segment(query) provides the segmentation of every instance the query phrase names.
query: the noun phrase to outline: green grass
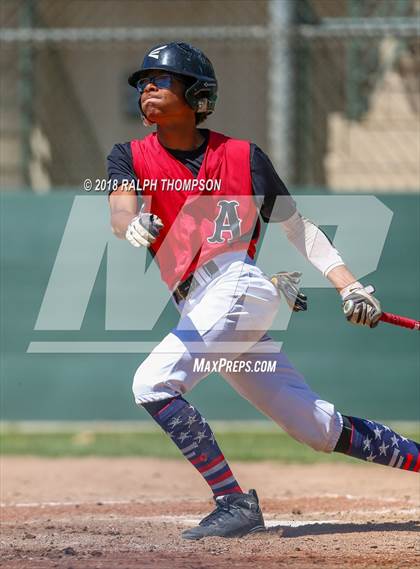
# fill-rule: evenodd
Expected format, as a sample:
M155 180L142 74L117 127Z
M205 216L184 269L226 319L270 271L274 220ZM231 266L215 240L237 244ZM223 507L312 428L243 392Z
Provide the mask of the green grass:
M167 436L159 432L109 433L82 432L76 433L16 433L11 432L0 435L0 451L2 455L32 455L48 457L72 457L93 456L114 457L131 456L144 457L183 458L179 451ZM240 432L226 432L218 434L217 439L226 456L231 460L240 460L245 461L272 460L288 463L306 463L348 461L352 460L343 455L319 453L295 441L283 433L242 431ZM404 431L406 437L417 439L418 435Z

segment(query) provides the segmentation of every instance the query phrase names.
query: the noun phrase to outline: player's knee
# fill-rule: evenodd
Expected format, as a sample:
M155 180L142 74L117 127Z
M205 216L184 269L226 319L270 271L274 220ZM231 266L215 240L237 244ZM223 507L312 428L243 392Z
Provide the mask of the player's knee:
M342 425L341 416L336 412L327 413L323 407L316 406L311 409L308 409L306 413L301 414L299 422L295 421L291 422L286 426L286 430L292 437L316 451L321 452L330 453L334 450L342 429Z
M315 423L314 424L314 428L308 433L304 442L314 450L320 452L329 453L333 452L339 438L342 428L342 420L339 413L335 412L330 415L326 415L323 409L317 409L314 414Z
M335 444L333 445L331 441L331 437L326 435L326 433L318 432L307 433L303 433L295 434L294 438L303 444L307 445L314 450L318 452L322 452L329 453L333 451ZM293 437L293 433L288 433L291 434Z
M324 438L319 437L319 438L306 441L306 443L309 447L318 452L320 452L331 453L333 449L330 448L329 440Z
M150 386L147 385L145 379L145 375L142 371L140 366L137 370L134 376L132 386L132 390L135 402L139 406L147 402L147 393L150 392Z
M133 378L132 389L136 405L140 406L146 403L156 400L155 392L158 381L153 371L147 364L147 359L137 369Z
M147 365L147 361L144 361L137 370L134 376L132 386L132 390L136 405L141 406L147 403L179 396L185 392L183 384L175 379L166 379L151 366Z

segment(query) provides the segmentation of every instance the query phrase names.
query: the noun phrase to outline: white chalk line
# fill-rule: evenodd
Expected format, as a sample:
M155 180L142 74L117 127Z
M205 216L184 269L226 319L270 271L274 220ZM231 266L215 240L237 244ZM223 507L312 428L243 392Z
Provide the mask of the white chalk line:
M300 520L282 519L275 518L272 514L264 514L266 529L272 528L291 527L302 527L312 525L321 525L342 524L346 521L342 519L304 519ZM155 524L168 523L178 524L188 526L196 525L200 522L201 517L194 517L183 515L160 515L158 516L138 516L132 517L132 521L139 522L146 522ZM418 513L417 509L402 510L398 513ZM379 511L361 511L361 513L367 513L372 514L376 513L384 514L383 510ZM97 521L109 521L108 518L96 518ZM358 511L351 511L352 515L359 513ZM362 523L358 522L351 521L346 523ZM389 510L389 512L395 512L395 510Z
M158 498L154 498L142 501L124 500L77 501L41 502L15 503L0 503L0 508L37 508L60 507L93 506L112 506L127 505L138 506L146 504L167 502L169 499ZM307 525L324 524L334 524L343 523L343 519L314 519L308 520L302 519L298 520L282 519L278 519L272 514L264 514L267 528L279 526L298 527ZM158 515L156 516L132 516L132 518L139 522L150 522L155 524L164 522L169 523L178 523L187 525L196 524L200 521L201 517L193 517L185 515ZM351 515L369 516L396 513L407 515L419 515L419 508L415 507L391 508L384 507L379 509L371 509L367 508L363 509L351 510ZM181 502L185 501L185 498L172 498L171 501ZM311 512L311 516L323 515L325 512ZM187 501L198 503L203 501L200 499L190 499ZM396 499L389 498L387 501L392 501L397 502ZM360 499L353 495L352 499ZM343 496L336 496L343 499Z
M104 500L100 498L92 500L67 501L23 502L0 502L0 508L32 508L55 507L96 506L95 505L115 506L122 505L149 505L155 503L167 503L165 502L180 503L186 502L193 503L199 503L204 502L202 498L179 497L173 496L167 496L163 497L157 497L117 500ZM369 500L378 501L392 504L401 502L400 498L385 497L377 498L369 496L359 496L348 494L343 495L328 493L327 494L302 496L277 496L269 499L283 501L297 500L330 499L341 499L357 501ZM407 505L417 505L419 501L407 500Z
M300 521L292 520L274 519L267 515L264 515L266 528L281 526L294 527L299 527L308 525L325 524L333 524L342 523L342 520L298 520ZM154 523L164 522L175 523L179 523L187 525L197 525L200 521L202 517L174 516L157 516L155 517L140 517L142 518L135 517L136 521L146 521Z
M0 508L34 508L57 507L67 507L105 505L103 506L134 505L149 505L155 503L165 503L169 502L174 503L182 503L186 501L190 503L200 503L204 500L197 498L166 497L166 498L149 498L141 500L137 499L127 500L103 500L99 498L95 500L81 501L57 501L35 502L10 503L6 502L0 502Z

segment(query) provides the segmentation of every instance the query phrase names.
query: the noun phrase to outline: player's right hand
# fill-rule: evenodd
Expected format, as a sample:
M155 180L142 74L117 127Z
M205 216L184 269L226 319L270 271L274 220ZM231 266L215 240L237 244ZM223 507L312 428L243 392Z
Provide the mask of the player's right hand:
M153 243L154 243L160 231L163 227L163 223L159 217L153 214L141 211L138 215L134 217L128 226L125 236L128 241L135 247L141 247L139 246L149 247Z
M354 324L365 326L372 328L376 327L382 314L380 302L372 295L376 291L372 285L367 286L354 289L343 295L343 311L348 321Z
M282 293L290 308L295 312L307 310L307 297L299 290L299 286L302 274L302 273L294 271L296 272L279 272L271 276L270 280L278 290Z

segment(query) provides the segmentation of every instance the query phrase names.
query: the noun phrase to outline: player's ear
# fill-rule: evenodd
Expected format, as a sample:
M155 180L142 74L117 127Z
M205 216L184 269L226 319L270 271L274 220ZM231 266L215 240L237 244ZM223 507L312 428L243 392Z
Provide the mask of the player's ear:
M197 106L197 112L202 113L207 112L208 108L208 99L204 98L203 98L199 100Z
M138 106L140 111L140 115L142 120L142 122L145 127L149 127L153 126L154 123L150 122L145 115L142 110L141 103L141 97L138 102Z

